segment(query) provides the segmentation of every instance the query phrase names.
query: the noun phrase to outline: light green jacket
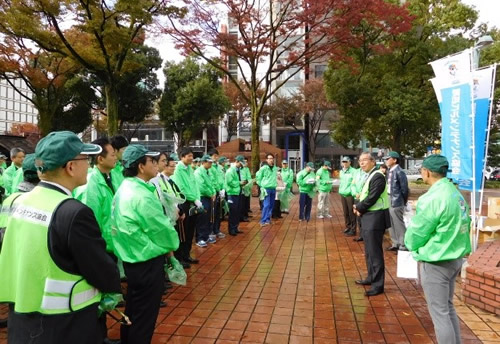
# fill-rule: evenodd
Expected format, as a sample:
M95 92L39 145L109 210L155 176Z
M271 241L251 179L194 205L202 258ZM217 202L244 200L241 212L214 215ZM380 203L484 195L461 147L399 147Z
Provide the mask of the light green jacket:
M235 166L231 166L227 171L225 175L225 189L227 194L230 195L239 195L241 192L240 180L238 177L237 169ZM240 171L240 175L241 177L241 173Z
M73 191L73 196L92 209L101 230L102 236L106 243L106 250L113 253L111 235L111 215L113 196L114 196L113 192L106 182L100 170L96 167L94 167L87 176L87 184L84 185L77 188Z
M181 192L186 198L186 200L193 202L200 199L200 193L198 184L194 175L194 171L191 166L187 166L180 160L177 165L174 173L172 176L173 180L179 188Z
M456 259L463 257L471 252L470 238L469 235L470 227L469 208L467 203L461 194L453 184L446 178L442 178L431 186L429 190L418 199L416 213L413 217L406 231L405 238L405 245L412 253L415 259L419 261L436 262Z
M272 169L268 164L262 166L256 174L256 179L257 183L261 188L270 189L276 189L277 185L277 167L275 166L274 165Z
M165 216L161 203L156 195L156 187L136 177L124 179L113 200L111 220L111 231L112 245L115 255L123 261L130 263L143 262L175 250L179 247L179 237L169 219Z
M216 192L215 188L212 174L210 173L210 169L206 169L202 166L195 170L194 174L195 174L196 181L199 187L200 196L205 197L210 197L214 196Z
M217 192L223 189L224 187L225 172L223 167L218 164L214 163L213 163L211 168L210 170L214 184L215 188Z
M316 176L314 172L312 170L308 172L306 168L302 169L297 175L297 185L298 183L300 193L308 193L312 192L315 186L315 184L307 184L307 181L312 178L312 179L316 180Z
M114 190L116 192L121 184L124 180L123 172L124 168L119 160L116 164L115 166L111 171L110 176L111 174L111 179Z
M318 186L318 191L323 192L329 193L334 185L329 181L331 181L330 174L329 170L321 167L316 173L317 178L319 175Z
M24 178L24 172L22 167L20 168L18 168L13 177L10 192L10 194L12 194L18 191L18 186L23 182Z
M352 167L349 167L348 169L344 171L343 168L340 172L340 177L339 194L342 196L347 197L352 195L351 186L354 177L356 173L356 169Z
M18 169L12 162L11 165L4 170L3 175L3 183L5 190L5 194L6 196L10 195L13 181L15 175Z
M281 172L282 179L285 184L287 189L291 189L293 184L294 177L294 173L292 169L288 168L283 168L282 167Z

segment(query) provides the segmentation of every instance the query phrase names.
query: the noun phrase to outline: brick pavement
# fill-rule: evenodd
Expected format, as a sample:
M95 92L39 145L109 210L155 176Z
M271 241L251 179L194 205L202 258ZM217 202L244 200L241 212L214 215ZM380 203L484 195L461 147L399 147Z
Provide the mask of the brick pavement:
M166 297L168 306L160 310L153 343L234 343L242 342L267 343L419 343L435 343L435 336L422 291L415 282L396 278L396 254L386 252L386 285L384 294L369 298L364 296L365 287L356 285L353 281L365 276L363 245L341 234L343 221L338 194L331 194L333 219L318 220L315 216L315 201L311 223L298 222L297 196L293 202L290 214L269 227L260 228L258 224L259 212L257 198L252 199L253 219L239 226L245 233L234 237L227 237L204 249L193 246L194 254L202 261L188 269L188 286L174 288ZM461 319L463 343L500 343L500 318L465 305L456 298L457 310ZM110 338L119 337L119 325L111 323ZM0 330L0 344L5 343L6 331ZM457 295L460 295L460 283L457 283Z

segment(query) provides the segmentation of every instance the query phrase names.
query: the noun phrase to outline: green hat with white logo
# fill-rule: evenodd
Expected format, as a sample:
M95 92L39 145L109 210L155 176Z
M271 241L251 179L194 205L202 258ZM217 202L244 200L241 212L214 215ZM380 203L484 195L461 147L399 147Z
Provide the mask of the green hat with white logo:
M213 160L212 160L210 155L206 154L202 156L200 160L200 162L213 162Z
M308 162L306 165L306 166L312 168L310 169L314 169L314 167L315 167L313 162Z
M155 157L159 156L161 154L158 152L150 151L142 145L138 144L133 144L128 146L127 147L122 156L122 160L124 168L128 168L134 163L138 160L144 157L144 156Z
M227 158L225 156L221 156L220 158L219 156L218 163L223 164L225 161L226 163Z
M239 155L235 157L235 161L242 162L244 162L245 158L243 157L245 156Z
M96 155L101 153L102 149L99 145L83 143L79 137L74 133L70 131L57 131L50 133L39 141L35 150L35 165L40 172L50 171L63 166L80 154L85 155Z

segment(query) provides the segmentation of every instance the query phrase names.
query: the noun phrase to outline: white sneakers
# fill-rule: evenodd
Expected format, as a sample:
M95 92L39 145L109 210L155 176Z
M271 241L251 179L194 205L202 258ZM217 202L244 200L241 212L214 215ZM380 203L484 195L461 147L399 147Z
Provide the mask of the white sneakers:
M199 247L203 248L207 247L207 242L203 241L205 240L201 240L199 241L195 244Z

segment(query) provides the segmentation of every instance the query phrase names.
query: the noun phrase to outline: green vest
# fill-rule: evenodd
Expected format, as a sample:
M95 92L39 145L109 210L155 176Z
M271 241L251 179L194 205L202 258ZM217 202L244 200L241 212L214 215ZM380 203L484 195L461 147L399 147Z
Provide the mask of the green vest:
M47 244L48 228L55 210L62 202L71 197L57 191L38 186L32 191L17 198L11 207L7 221L6 231L0 256L0 302L14 303L15 312L22 313L63 314L77 311L100 301L101 293L87 282L82 276L68 273L60 269L51 258Z
M386 185L383 192L378 199L375 204L371 206L368 210L369 211L374 211L388 209L389 207L389 200L387 190L387 185ZM380 170L376 170L370 175L364 184L360 194L360 201L362 201L369 196L369 184L371 180L377 173L381 174L385 176Z

